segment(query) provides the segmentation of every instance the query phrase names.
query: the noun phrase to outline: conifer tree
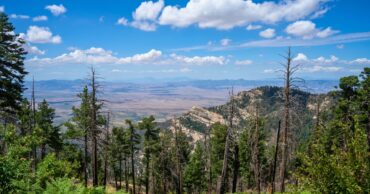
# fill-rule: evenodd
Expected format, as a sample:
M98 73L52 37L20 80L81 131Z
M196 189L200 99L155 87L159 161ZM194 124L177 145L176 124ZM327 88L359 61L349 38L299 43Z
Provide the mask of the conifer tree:
M136 194L135 169L135 156L136 152L139 148L138 149L138 144L140 144L140 140L141 138L139 134L137 132L136 127L132 122L131 120L126 120L126 124L128 125L127 131L128 139L128 143L130 151L131 167L131 173L133 188L133 194Z
M149 173L150 168L151 156L157 152L158 148L159 132L159 128L156 128L155 123L154 124L155 119L152 115L150 117L142 119L138 126L142 130L144 130L144 145L143 150L144 148L145 176L145 193L148 194L149 192L149 183L150 171Z
M200 194L201 193L205 190L206 186L206 178L205 174L206 174L205 168L206 164L205 158L205 154L203 146L200 142L198 142L195 147L194 152L191 154L189 163L187 165L184 172L184 180L185 186L187 189L189 194L190 193L196 193Z
M27 54L23 47L25 43L24 40L19 37L19 35L14 33L15 28L13 26L8 20L8 16L4 12L0 12L0 118L0 122L6 123L10 121L14 122L16 120L15 115L18 110L20 110L20 106L22 99L22 93L24 90L23 83L24 77L27 73L24 68L24 63L25 55Z

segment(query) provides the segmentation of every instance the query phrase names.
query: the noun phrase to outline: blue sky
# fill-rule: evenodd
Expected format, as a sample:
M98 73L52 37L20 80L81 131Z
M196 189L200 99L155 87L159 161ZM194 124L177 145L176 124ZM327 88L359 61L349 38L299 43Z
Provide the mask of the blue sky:
M26 68L30 72L28 79L34 75L36 80L57 79L84 79L88 73L89 67L94 66L104 80L132 80L149 78L166 79L180 78L203 79L271 79L279 77L277 70L282 67L278 64L285 61L280 55L285 53L288 46L292 46L295 59L293 63L302 65L297 75L306 79L336 79L346 75L357 74L366 66L370 66L370 15L368 11L370 0L277 0L273 1L257 0L181 0L137 1L111 0L101 1L95 0L63 1L41 0L8 0L0 2L0 11L4 11L10 18L20 36L27 41L26 48L29 52L26 62Z

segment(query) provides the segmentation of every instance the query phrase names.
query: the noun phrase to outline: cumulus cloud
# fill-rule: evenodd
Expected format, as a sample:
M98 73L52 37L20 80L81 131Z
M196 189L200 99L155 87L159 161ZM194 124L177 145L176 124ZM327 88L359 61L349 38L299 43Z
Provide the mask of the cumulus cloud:
M221 41L220 39L220 44L223 46L228 46L231 42L233 40L229 39L222 39Z
M248 31L261 29L263 27L260 25L255 25L249 24L246 28Z
M306 55L302 53L298 53L296 57L292 59L295 61L307 61L308 59Z
M250 65L254 62L251 60L237 60L236 62L235 60L235 65Z
M132 13L133 21L131 22L131 26L135 28L137 28L144 31L155 31L157 27L157 19L164 6L164 0L160 0L156 2L150 1L142 2L138 8Z
M0 6L0 12L5 12L5 7L4 6Z
M316 28L316 24L310 21L306 20L301 20L303 21L297 21L287 26L285 30L288 34L298 37L302 37L304 39L311 39L315 37L324 38L328 37L339 32L339 31L334 30L333 31L331 27L325 28L327 29L321 30Z
M150 32L151 31L155 31L157 27L158 26L154 23L146 21L133 21L132 23L131 21L131 26L133 27L141 30Z
M364 58L360 58L350 61L350 64L355 64L366 65L370 65L370 59Z
M37 22L40 21L47 21L48 19L48 17L44 15L39 15L41 16L37 16L33 18L33 21Z
M10 18L15 19L28 19L31 17L27 15L22 15L12 14L11 13Z
M49 43L58 44L62 42L62 38L58 35L53 36L53 34L50 30L50 29L46 27L30 26L28 29L26 34L21 34L21 37L30 42L35 43Z
M127 26L128 24L128 20L126 18L122 17L118 19L117 22L118 25Z
M271 38L275 37L276 33L275 35L275 29L269 28L265 30L260 32L259 35L264 38Z
M198 56L190 57L173 54L168 56L163 55L162 51L153 49L145 53L137 54L132 56L124 57L118 57L114 55L112 51L106 50L102 48L93 47L84 50L73 48L70 52L62 54L53 58L41 58L35 57L28 60L27 59L27 63L33 65L52 65L75 64L92 64L113 65L136 64L145 64L168 65L222 65L227 63L227 59L222 56ZM186 67L181 71L189 71Z
M133 14L133 18L138 21L141 20L149 20L154 21L158 18L159 14L163 8L164 6L164 1L162 0L160 0L156 2L149 1L147 2L142 2L138 8L137 8Z
M48 5L44 8L50 11L54 16L58 16L66 12L67 10L62 4L58 5L52 4L54 5Z
M163 25L170 25L176 27L185 27L196 24L201 28L206 28L229 29L239 26L244 26L253 22L257 22L269 24L273 24L282 21L295 21L310 16L314 15L317 11L322 9L322 6L329 0L310 0L280 1L281 2L265 1L260 3L256 3L251 0L189 0L185 7L173 6L165 6L159 18L159 23Z
M187 65L223 65L227 63L227 59L225 57L221 56L197 56L191 57L181 56L174 54L171 55L171 56L174 61L175 59L175 62Z
M31 46L30 44L24 44L23 47L28 53L29 54L40 55L44 55L45 53L45 51L44 50L40 50L39 48L35 46Z

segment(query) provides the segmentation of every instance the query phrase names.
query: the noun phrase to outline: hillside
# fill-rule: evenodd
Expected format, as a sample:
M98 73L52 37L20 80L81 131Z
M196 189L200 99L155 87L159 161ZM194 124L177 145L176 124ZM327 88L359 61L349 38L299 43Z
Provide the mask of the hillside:
M264 116L266 123L265 127L270 131L276 131L278 126L278 121L281 117L283 108L283 88L274 86L265 86L245 91L240 92L233 96L236 108L234 122L239 131L248 124L248 120L253 115L256 108L256 102L258 102L260 115ZM222 105L205 108L197 106L192 107L189 111L176 118L179 124L184 131L196 141L200 139L202 135L209 126L217 122L224 124L226 124L229 114L230 100L228 102ZM333 101L331 96L327 94L313 94L299 90L292 90L292 98L294 102L292 118L293 122L293 130L297 131L299 135L298 138L306 136L308 131L312 125L315 111L317 98L320 97L321 109L328 108ZM170 127L171 121L166 121L160 125L166 128Z

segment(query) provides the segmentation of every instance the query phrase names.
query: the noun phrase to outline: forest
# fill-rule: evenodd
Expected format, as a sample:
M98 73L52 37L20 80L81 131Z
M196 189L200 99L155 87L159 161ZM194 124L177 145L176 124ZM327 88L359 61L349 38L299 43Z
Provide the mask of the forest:
M46 100L35 99L34 88L32 97L28 99L24 97L24 80L27 73L24 64L27 53L24 48L25 41L14 33L14 27L5 13L0 14L0 193L130 193L134 194L203 193L370 193L370 67L364 68L360 74L340 78L338 87L326 94L309 94L299 90L299 83L304 81L295 75L301 66L293 62L290 47L284 57L282 72L284 87L265 87L262 94L248 97L248 102L243 102L230 89L230 98L228 103L214 110L223 116L225 122L205 123L198 123L185 118L168 120L166 125L158 122L153 116L145 117L138 122L127 119L122 126L113 126L110 121L110 113L104 110L104 95L100 94L100 79L93 67L88 73L90 77L78 95L79 105L72 108L73 113L67 122L60 124L54 123L55 111ZM181 122L189 128L199 131L202 137L195 142L182 127ZM247 117L240 116L244 104L248 103ZM309 101L310 106L299 106ZM278 95L280 100L268 97Z

